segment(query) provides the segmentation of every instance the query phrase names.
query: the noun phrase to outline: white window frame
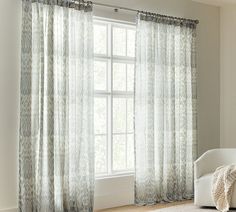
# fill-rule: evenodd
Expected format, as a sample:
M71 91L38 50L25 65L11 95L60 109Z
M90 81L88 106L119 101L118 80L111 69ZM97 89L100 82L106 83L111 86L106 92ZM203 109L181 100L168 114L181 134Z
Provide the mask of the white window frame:
M113 76L113 63L114 61L118 63L120 62L124 62L127 64L135 64L135 57L121 56L116 56L112 55L113 49L113 36L112 31L113 33L112 27L120 27L128 29L136 30L134 23L118 21L114 20L95 17L94 20L94 24L103 25L107 25L107 55L98 54L94 54L95 61L107 61L107 91L95 90L95 98L101 97L102 98L106 97L107 101L107 147L107 173L101 174L96 174L97 179L114 177L119 176L125 176L134 174L134 170L126 170L116 171L112 170L113 166L113 150L112 143L113 145L112 136L113 134L118 135L123 135L134 134L134 132L128 133L127 130L127 123L126 126L126 133L112 133L113 125L113 117L112 119L113 109L112 100L114 96L128 99L129 98L134 98L134 92L112 91ZM126 139L126 152L127 150L127 137ZM103 135L101 134L95 134L98 135ZM125 50L127 51L127 46ZM127 40L127 33L126 38ZM127 68L126 73L127 75ZM127 157L126 161L127 164ZM126 106L127 111L127 105ZM127 81L127 76L126 79ZM127 117L126 120L127 122ZM126 44L127 45L127 41ZM126 155L127 156L127 152Z

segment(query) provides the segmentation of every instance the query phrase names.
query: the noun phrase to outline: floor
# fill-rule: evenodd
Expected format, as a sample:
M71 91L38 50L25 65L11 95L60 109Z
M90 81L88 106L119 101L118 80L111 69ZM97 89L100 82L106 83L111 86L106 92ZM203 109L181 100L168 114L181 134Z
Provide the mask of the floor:
M182 204L185 204L192 203L192 201L182 201L180 202L168 203L155 205L153 206L145 206L141 207L130 205L132 206L126 206L115 208L109 209L96 211L99 212L147 212L152 211L158 209L165 208Z

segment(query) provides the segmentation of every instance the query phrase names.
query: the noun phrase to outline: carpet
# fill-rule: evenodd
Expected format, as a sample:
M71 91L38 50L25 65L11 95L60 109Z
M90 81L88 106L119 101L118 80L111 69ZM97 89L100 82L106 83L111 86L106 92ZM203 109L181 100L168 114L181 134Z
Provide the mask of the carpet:
M202 208L195 206L192 204L182 204L184 205L180 205L166 208L154 210L150 212L216 212L218 211L214 208L208 208L206 207ZM232 210L229 211L233 211L236 212L236 209Z

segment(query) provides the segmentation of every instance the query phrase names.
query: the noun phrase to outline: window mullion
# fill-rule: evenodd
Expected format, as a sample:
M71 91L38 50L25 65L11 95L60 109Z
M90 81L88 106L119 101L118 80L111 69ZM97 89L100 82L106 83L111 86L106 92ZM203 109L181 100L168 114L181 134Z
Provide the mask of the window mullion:
M108 119L107 121L108 123L108 128L107 126L108 132L108 136L107 149L108 167L108 175L111 175L112 174L111 170L112 164L112 141L111 143L112 139L112 128L111 130L112 122L112 98L110 94L108 97L108 108L107 113L108 111L108 117L107 115Z
M128 137L127 134L128 128L127 130L128 120L127 112L128 104L128 100L126 97L126 125L125 140L125 151L126 155L125 153L125 158L126 164L125 162L126 168L127 170L127 163L128 165L127 161L127 157L128 159L127 154L128 146L127 145L127 141Z
M113 168L113 96L112 92L113 72L113 66L112 49L112 39L113 41L112 34L112 24L109 24L108 27L108 45L109 49L108 53L110 58L109 65L109 70L108 68L109 75L109 79L108 84L109 84L108 88L110 93L109 100L110 105L109 106L109 113L110 111L109 118L110 123L109 126L109 133L110 131L109 138L109 174L112 175L113 173L112 166Z
M113 175L113 26L114 25L110 24L110 47L111 53L110 51L111 59L111 70L110 68L111 72L110 72L111 74L111 172Z
M128 139L127 133L128 131L128 113L127 115L128 109L128 99L126 96L126 125L125 140L125 158L126 164L125 162L126 168L127 170L127 164L128 164L127 160L128 156L127 157L128 151L127 153L128 149L128 143L127 145ZM127 75L128 77L127 70L128 72L127 67L127 63L126 66L126 71L125 69L126 73L126 93L128 90L128 79ZM127 29L126 31L126 56L127 54Z
M127 36L128 36L127 33L127 29L125 29L125 35L126 49L126 57L128 57L128 46L127 39L128 41Z

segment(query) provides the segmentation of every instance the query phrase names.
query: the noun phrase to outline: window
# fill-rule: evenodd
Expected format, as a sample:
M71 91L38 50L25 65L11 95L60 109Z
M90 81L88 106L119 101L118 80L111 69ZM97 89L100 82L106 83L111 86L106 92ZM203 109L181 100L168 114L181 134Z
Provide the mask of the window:
M95 166L96 176L107 176L132 172L134 168L134 131L133 118L134 108L133 103L134 99L134 78L135 44L135 29L133 25L123 24L112 22L96 20L94 23L94 49L95 53L94 74L94 84L95 90L94 111L95 141Z

